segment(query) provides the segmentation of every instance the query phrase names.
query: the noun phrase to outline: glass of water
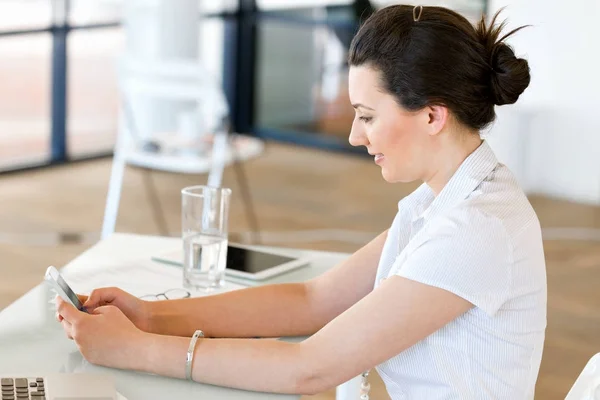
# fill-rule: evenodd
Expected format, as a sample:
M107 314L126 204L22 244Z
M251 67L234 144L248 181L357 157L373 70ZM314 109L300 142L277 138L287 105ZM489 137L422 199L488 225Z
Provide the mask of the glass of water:
M184 245L184 258L183 281L184 288L209 291L220 288L224 285L224 271L226 267L226 261L228 241L228 218L231 190L227 188L220 188L205 186L195 186L182 189L182 233Z

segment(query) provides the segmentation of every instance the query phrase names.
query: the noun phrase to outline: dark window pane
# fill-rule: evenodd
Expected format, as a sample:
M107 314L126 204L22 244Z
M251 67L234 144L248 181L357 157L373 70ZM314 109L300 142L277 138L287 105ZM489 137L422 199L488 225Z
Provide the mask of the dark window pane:
M352 26L333 29L323 25L315 25L285 21L265 20L259 27L259 39L261 44L258 57L256 119L258 127L279 131L303 132L308 135L317 135L338 143L342 146L348 146L347 139L355 112L349 102L347 86L346 48L344 44L346 36L351 37L353 30ZM324 8L313 10L298 10L285 13L296 19L315 20L325 21L329 18ZM350 24L352 19L346 20Z
M4 170L48 161L50 157L50 63L51 39L46 33L33 35L13 36L0 38L0 85L1 89L0 94L0 170Z
M304 0L292 3L275 0L263 0L258 3L269 17L261 19L258 27L259 53L257 59L256 126L262 133L280 138L326 146L349 148L348 138L354 117L354 111L350 104L348 93L348 67L346 63L348 48L357 28L356 11L351 7L342 5L348 1ZM472 21L478 20L484 10L485 0L468 0L438 1L432 3L456 9ZM377 8L394 3L390 1L371 1Z

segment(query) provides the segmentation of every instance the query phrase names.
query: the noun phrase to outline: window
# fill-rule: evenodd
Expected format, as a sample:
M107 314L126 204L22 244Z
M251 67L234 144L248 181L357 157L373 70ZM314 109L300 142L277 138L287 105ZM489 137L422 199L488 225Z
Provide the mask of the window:
M0 32L19 30L26 30L44 28L48 27L51 21L51 2L48 0L0 0Z
M352 0L297 0L293 1L285 0L257 0L257 5L260 10L280 10L292 8L322 7L336 5L348 5L352 3Z
M68 86L67 138L69 158L77 158L111 151L114 145L117 131L117 113L119 97L117 87L117 76L116 69L117 57L121 52L123 44L123 37L121 28L91 30L77 30L70 33L68 40Z
M70 0L69 20L70 24L76 26L104 23L111 23L120 20L122 13L123 2L120 0L105 0L101 1L93 0Z
M257 58L255 105L255 128L259 136L320 147L348 151L361 151L350 148L348 138L355 112L350 104L348 92L346 53L358 25L356 14L361 11L350 6L355 2L351 0L303 0L291 2L283 0L257 0L258 5L266 18L259 18L257 40L259 44ZM425 4L448 7L457 11L473 22L477 21L485 10L486 0L432 0ZM399 2L391 0L371 0L371 4L377 9ZM416 4L426 3L420 0L416 0Z
M48 33L0 37L0 85L1 89L0 94L0 170L11 169L16 167L47 162L50 157L50 62L51 37Z
M307 143L328 145L349 150L348 135L355 114L349 100L347 86L346 48L356 28L352 10L348 7L329 9L322 8L287 10L277 16L287 19L270 18L262 21L258 29L259 52L257 58L257 77L256 122L261 135L272 132L276 138L295 141L299 138Z

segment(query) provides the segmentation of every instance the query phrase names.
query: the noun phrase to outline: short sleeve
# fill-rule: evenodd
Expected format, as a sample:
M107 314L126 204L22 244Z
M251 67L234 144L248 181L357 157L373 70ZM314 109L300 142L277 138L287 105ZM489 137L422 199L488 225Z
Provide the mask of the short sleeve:
M505 229L499 220L491 216L473 211L466 213L455 213L449 216L439 217L431 221L432 225L424 227L426 237L407 255L405 260L399 259L395 261L403 263L397 270L396 275L449 291L467 300L490 316L493 316L508 299L512 275L512 246Z
M396 215L392 224L388 231L387 237L382 251L379 263L376 282L378 282L381 277L387 276L395 261L400 249L403 249L406 245L408 241L407 229L403 228L406 224L406 217L399 211Z

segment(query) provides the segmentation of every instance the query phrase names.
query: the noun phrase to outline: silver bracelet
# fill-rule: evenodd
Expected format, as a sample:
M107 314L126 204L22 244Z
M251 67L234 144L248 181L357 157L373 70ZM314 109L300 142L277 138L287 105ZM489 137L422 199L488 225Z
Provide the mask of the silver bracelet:
M204 333L200 330L196 330L193 335L190 342L187 353L186 360L186 367L185 365L186 373L186 379L192 381L192 365L196 343L198 338L204 338Z

